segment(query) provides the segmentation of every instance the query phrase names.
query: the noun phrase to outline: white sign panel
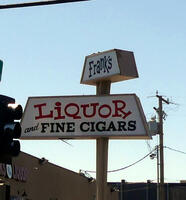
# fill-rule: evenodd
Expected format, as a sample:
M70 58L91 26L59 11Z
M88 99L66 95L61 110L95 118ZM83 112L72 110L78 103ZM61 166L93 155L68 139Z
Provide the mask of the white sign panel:
M120 69L118 65L116 53L115 51L107 51L109 52L100 53L93 55L87 57L85 63L83 76L81 82L84 82L97 79L104 78L106 77L115 75L120 74Z
M133 52L129 51L121 50L117 49L113 49L107 51L95 53L85 57L85 60L82 74L81 81L80 81L82 84L95 85L100 81L104 80L108 80L111 82L115 82L132 79L134 78L138 78L138 74L137 70L134 56Z
M125 139L127 138L146 139L150 138L148 134L147 123L139 100L135 94L127 94L123 95L95 96L76 96L42 97L29 97L27 103L21 123L22 129L22 139L55 139L59 138L68 139L92 139L100 137L107 137L113 139Z

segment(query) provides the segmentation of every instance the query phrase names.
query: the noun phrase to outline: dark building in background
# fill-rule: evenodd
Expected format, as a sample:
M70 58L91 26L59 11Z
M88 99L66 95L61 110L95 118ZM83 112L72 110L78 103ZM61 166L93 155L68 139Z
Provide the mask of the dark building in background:
M149 181L146 182L148 183L129 183L122 180L121 183L110 183L114 189L114 190L119 191L119 200L157 200L157 193L158 195L157 187L157 183L152 183ZM186 200L186 183L184 182L180 183L166 183L164 184L165 196L165 200Z

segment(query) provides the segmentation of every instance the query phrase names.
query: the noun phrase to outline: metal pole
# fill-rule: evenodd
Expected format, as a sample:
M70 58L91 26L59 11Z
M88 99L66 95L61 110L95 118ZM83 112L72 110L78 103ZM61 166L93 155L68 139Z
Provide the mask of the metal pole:
M102 138L97 138L96 141L96 200L107 200L107 175L108 157L108 145L109 139L104 137ZM104 95L108 95L110 94L110 90L111 82L109 81L101 81L96 84L96 95L100 96Z
M169 200L169 183L167 183L167 196L166 200Z
M146 200L149 200L149 180L147 180L146 189Z
M124 196L125 184L125 180L121 180L121 184L120 188L121 186L120 193L120 200L124 200Z

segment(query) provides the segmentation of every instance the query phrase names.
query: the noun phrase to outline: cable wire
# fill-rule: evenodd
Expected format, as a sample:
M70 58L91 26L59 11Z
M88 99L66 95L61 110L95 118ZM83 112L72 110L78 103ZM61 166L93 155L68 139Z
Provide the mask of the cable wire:
M170 147L165 146L163 147L173 151L184 154L186 154L186 152L181 151L176 149L174 149Z
M50 1L46 0L48 1L40 1L32 2L24 3L12 4L0 5L0 9L4 9L17 8L25 7L38 6L51 5L55 4L68 3L73 2L86 1L90 1L88 0L48 0Z
M156 146L153 150L143 157L135 162L129 165L118 169L112 170L107 171L107 173L111 173L120 171L128 168L131 167L145 159L147 157L155 151L157 147ZM85 172L92 173L96 173L96 171L93 171L85 170Z
M159 148L158 144L153 150L143 157L135 162L129 165L118 169L112 170L107 171L107 173L111 173L120 171L128 168L131 167L140 162L150 155L158 148ZM164 148L166 148L173 151L184 154L186 154L186 152L185 152L171 148L171 147L164 146ZM92 173L96 173L96 171L84 170L85 172Z

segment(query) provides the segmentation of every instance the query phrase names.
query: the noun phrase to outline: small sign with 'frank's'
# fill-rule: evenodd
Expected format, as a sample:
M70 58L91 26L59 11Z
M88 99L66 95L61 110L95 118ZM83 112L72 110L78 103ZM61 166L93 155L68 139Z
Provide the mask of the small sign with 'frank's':
M134 57L133 52L115 49L107 51L101 52L87 56L85 57L85 61L82 75L81 79L81 83L84 84L92 85L96 85L96 83L101 81L104 80L110 80L111 82L115 82L119 81L126 80L139 77L138 76L138 74L136 66Z

